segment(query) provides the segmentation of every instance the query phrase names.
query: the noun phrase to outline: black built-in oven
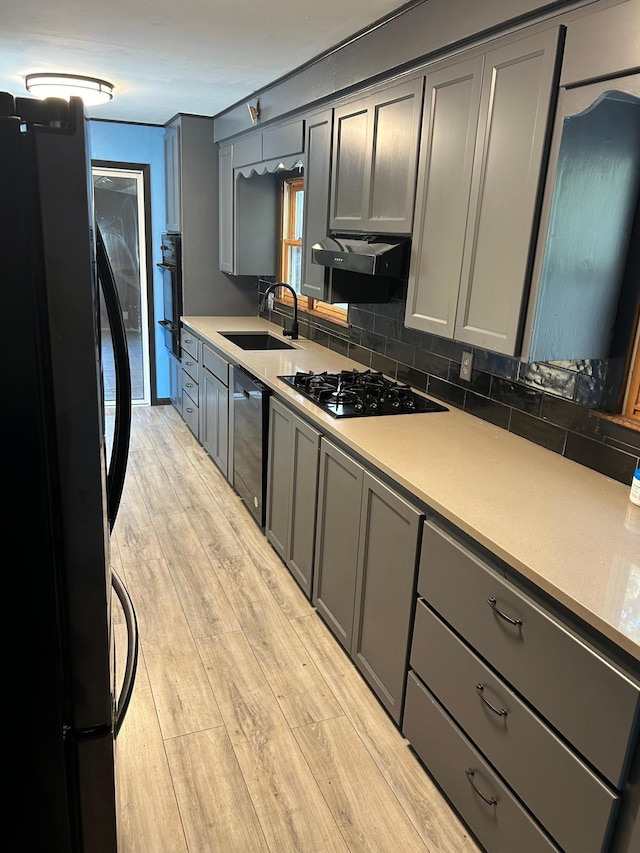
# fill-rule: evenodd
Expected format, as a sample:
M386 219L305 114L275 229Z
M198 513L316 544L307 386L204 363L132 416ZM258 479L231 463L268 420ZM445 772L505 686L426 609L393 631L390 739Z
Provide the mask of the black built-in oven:
M163 328L166 348L179 358L180 352L179 331L180 317L183 312L181 241L181 234L168 232L162 235L162 260L157 266L163 270L163 319L159 320L159 325Z

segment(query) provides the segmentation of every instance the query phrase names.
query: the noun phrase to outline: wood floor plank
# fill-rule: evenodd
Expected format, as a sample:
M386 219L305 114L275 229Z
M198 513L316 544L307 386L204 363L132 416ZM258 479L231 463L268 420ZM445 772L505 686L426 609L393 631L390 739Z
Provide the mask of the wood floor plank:
M219 702L225 724L271 853L329 853L348 850L314 778L244 635L239 632L198 641L198 647Z
M134 474L129 472L126 477L125 485L119 510L113 530L111 540L117 545L122 566L134 566L138 560L150 560L162 558L163 553L151 519L139 488Z
M442 853L479 853L479 849L457 816L446 802L409 747L408 742L391 721L341 647L336 642L317 614L313 613L307 617L291 620L293 626L354 727L384 778L430 850Z
M246 518L247 512L243 504L235 507L224 507L225 516L258 570L275 600L288 618L305 615L309 612L310 603L293 577L269 543L264 534L256 524L248 525Z
M165 739L222 725L222 719L213 693L192 636L170 573L164 559L139 564L133 577L129 579L131 597L137 605L140 640L154 697L160 728Z
M268 853L268 847L233 749L225 728L218 728L166 741L167 754L190 853Z
M388 785L348 719L341 717L297 728L293 732L329 807L350 849L383 853L394 850L427 853L429 849L419 836L415 828L398 802L390 793Z
M151 690L142 656L140 660L133 694L126 717L116 743L116 788L118 808L118 853L188 853L187 846ZM124 630L124 626L116 626L117 631Z
M193 636L202 637L238 630L239 624L235 613L204 548L186 513L179 512L172 515L155 518L154 524L161 547L180 598L180 602Z
M295 726L339 715L342 711L287 619L282 612L252 561L239 545L237 537L222 514L208 513L206 525L216 545L211 561L242 628L264 671L269 673L270 682L290 725Z

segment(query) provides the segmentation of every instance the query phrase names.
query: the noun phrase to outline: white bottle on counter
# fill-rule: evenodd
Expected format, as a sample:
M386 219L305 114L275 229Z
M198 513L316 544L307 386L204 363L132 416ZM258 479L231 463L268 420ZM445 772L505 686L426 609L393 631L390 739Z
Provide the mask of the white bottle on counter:
M635 471L631 486L630 495L630 501L636 505L640 506L640 467Z

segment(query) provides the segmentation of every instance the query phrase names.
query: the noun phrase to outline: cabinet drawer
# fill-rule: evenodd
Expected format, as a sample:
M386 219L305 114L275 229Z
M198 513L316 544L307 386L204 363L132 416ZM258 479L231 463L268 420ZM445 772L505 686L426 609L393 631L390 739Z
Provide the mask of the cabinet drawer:
M227 361L205 344L202 345L202 361L205 368L222 382L227 387L229 383L228 369L229 365Z
M180 335L180 342L182 350L186 351L197 363L199 360L199 356L198 345L199 341L197 337L182 327Z
M506 786L492 770L413 673L408 678L403 731L414 749L484 848L492 853L513 853L517 851L536 853L558 850Z
M197 439L199 436L199 410L198 406L187 394L183 394L182 407L182 417L185 422Z
M199 386L184 368L182 374L182 384L183 396L186 394L196 406L199 404Z
M598 853L603 849L618 798L470 649L420 600L417 606L410 665L474 743L480 749L566 853Z
M191 356L185 349L181 352L182 358L182 368L197 384L199 381L199 366L198 361Z
M592 763L619 789L624 772L639 701L639 686L495 572L484 562L431 522L425 522L418 585L419 594L485 659Z

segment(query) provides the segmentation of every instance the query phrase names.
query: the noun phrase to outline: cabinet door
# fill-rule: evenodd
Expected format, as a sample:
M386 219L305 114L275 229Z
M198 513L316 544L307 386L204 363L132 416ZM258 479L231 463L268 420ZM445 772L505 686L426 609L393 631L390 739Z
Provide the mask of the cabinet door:
M330 227L335 230L361 230L365 219L364 211L365 207L364 193L367 164L371 157L367 157L369 108L367 100L363 99L342 107L336 108L334 112L334 122L333 161L331 185L331 208Z
M423 79L419 78L402 85L394 86L370 99L367 150L367 166L364 191L366 204L362 228L373 233L411 233L412 229L416 182L417 160L422 104Z
M207 370L203 368L201 377L202 391L203 397L200 408L202 413L201 438L202 444L225 477L228 473L228 411L229 399L228 388Z
M322 300L326 298L325 285L327 270L324 266L312 262L312 245L326 236L328 227L331 162L331 149L333 113L331 109L313 116L306 121L306 139L305 143L306 161L304 177L305 187L303 238L303 268L301 292L305 296Z
M166 227L168 231L181 232L181 183L180 160L180 125L176 123L166 128L164 134L165 189L166 213Z
M394 720L400 723L406 675L412 605L415 593L415 581L422 513L365 470L360 525L354 630L351 654L356 664Z
M287 565L308 598L311 598L315 539L318 477L318 462L320 442L320 433L301 419L294 415L292 420L291 473L291 496L287 560Z
M548 126L551 107L555 106L554 92L560 27L500 47L486 54L464 256L454 335L457 340L513 356L519 343L520 322L524 295L527 289L533 233L539 207L539 185L548 146Z
M178 412L182 413L182 373L180 360L175 357L172 353L169 353L169 396L171 403Z
M630 268L628 257L633 243L634 225L640 191L640 73L564 90L560 93L531 286L529 297L529 311L523 339L522 357L530 361L605 359L610 356L612 341L616 336L616 315L620 312L626 291L633 289L624 282Z
M219 148L219 270L233 274L234 270L233 264L234 260L233 231L234 220L233 209L234 185L233 170L233 145Z
M434 71L426 77L425 98L412 249L405 322L407 326L450 338L454 335L455 317L461 274L480 98L483 56Z
M419 78L408 83L389 87L366 98L335 109L330 227L334 230L361 231L376 233L411 233L413 216L423 80Z
M287 548L291 499L291 468L292 422L293 414L284 406L272 397L270 401L270 408L267 501L266 534L268 540L285 563L288 559Z
M350 653L352 642L359 526L363 476L363 468L348 456L325 439L321 439L320 455L316 546L312 600L320 615L346 650Z

